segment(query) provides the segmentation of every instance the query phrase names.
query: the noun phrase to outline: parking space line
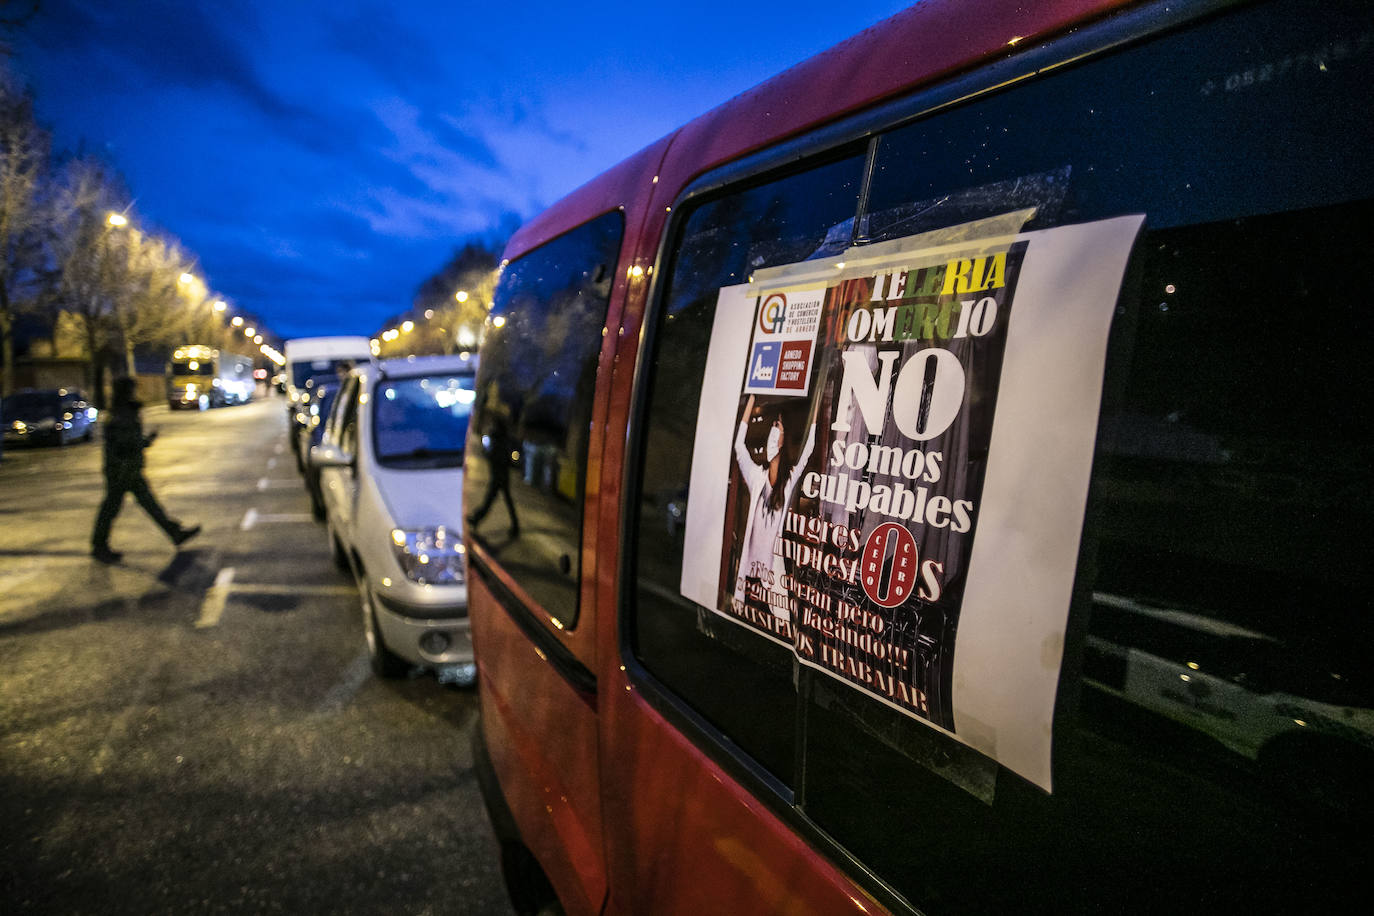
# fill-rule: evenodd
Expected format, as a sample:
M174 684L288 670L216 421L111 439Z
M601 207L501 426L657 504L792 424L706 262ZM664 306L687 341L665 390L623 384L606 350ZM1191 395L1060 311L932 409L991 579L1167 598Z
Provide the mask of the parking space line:
M250 508L246 512L240 526L240 531L247 531L254 527L258 518L258 514L256 509Z
M277 457L270 458L267 463L267 469L270 470L274 469L277 463Z
M289 595L322 596L352 596L357 594L356 587L347 585L288 585L245 583L236 583L228 590L235 594Z
M219 571L212 586L207 592L201 608L200 614L194 625L197 630L217 626L223 614L228 596L235 574L235 567L225 567Z
M357 594L356 588L348 585L322 585L251 583L235 582L236 567L225 567L219 571L212 586L207 590L198 618L194 624L194 629L205 629L218 626L222 619L227 603L231 596L246 595L287 595L336 597L351 597Z
M259 479L256 486L257 490L262 491L272 488L289 488L296 487L300 485L298 481L292 478L284 479L270 479L265 477Z

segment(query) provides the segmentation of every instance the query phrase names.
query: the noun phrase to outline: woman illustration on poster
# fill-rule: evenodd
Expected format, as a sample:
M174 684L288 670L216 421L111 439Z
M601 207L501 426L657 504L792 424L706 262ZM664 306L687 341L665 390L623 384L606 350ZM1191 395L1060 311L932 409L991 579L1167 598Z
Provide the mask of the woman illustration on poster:
M770 428L762 465L755 462L745 442L750 419L753 415L755 399L751 394L746 404L734 443L735 456L744 482L749 491L749 505L741 555L735 580L734 599L743 603L749 593L751 579L763 593L754 595L765 601L773 615L785 619L790 618L788 595L782 584L784 565L775 548L801 471L808 462L814 447L816 431L814 419L810 424L807 439L795 463L787 463L788 441L781 411L776 414Z

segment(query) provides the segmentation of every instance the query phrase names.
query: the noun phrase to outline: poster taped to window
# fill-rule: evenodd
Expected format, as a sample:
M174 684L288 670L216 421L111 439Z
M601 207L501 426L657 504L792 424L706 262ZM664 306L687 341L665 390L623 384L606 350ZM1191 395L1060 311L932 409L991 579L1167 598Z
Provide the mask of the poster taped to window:
M1033 209L852 250L841 255L757 272L751 283L720 290L693 453L681 592L719 615L790 647L799 661L974 747L1049 791L1050 728L1100 398L1107 333L1132 243L1144 218L1137 216L1031 232L1021 232Z

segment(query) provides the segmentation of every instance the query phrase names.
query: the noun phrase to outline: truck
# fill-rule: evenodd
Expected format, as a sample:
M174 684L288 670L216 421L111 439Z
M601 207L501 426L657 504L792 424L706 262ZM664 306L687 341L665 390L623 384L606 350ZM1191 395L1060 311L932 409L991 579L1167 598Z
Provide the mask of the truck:
M166 366L166 383L167 401L170 409L191 408L200 409L245 403L251 399L256 384L253 375L253 361L250 357L196 344L191 344L176 348Z

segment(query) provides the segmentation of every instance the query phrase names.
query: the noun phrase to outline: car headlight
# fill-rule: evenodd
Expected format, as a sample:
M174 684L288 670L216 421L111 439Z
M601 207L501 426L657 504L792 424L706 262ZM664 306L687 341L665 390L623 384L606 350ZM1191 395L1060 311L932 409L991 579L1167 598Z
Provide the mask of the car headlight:
M456 530L440 526L406 530L394 529L391 533L392 545L399 564L408 578L418 583L442 585L465 583L465 548Z

